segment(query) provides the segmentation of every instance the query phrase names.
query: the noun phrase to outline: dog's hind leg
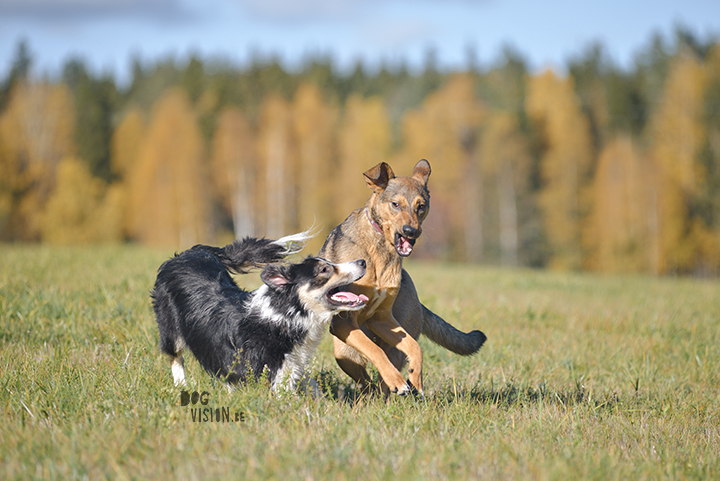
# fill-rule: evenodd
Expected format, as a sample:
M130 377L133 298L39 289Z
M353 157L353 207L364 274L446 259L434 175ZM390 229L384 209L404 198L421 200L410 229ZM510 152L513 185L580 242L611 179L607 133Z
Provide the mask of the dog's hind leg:
M173 376L175 386L184 386L186 385L184 365L184 360L181 354L173 357L171 363L171 368Z
M160 350L170 357L170 368L172 371L174 381L176 386L185 386L185 364L183 360L182 353L185 346L185 342L180 331L170 300L166 290L160 285L156 285L153 294L153 308L160 333Z
M181 334L178 321L175 314L176 310L172 304L171 299L163 283L157 282L152 294L153 302L153 309L155 313L160 336L159 341L161 351L170 356L171 360L171 369L175 386L186 385L185 378L184 361L182 355L185 344L184 339Z
M165 338L161 338L161 349L169 355L171 359L171 369L175 386L186 386L184 363L184 359L182 355L185 345L183 339L180 337L175 337L173 338L167 337Z

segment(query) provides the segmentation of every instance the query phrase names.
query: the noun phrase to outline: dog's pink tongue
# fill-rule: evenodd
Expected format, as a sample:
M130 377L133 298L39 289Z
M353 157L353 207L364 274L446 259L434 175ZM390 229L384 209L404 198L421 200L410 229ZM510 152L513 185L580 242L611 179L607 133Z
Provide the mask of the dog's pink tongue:
M400 236L398 239L397 247L398 253L402 256L408 256L412 252L413 246L409 241L409 240L404 237Z
M369 300L368 297L363 294L357 295L353 293L349 292L338 292L334 294L333 293L332 297L335 301L340 302L346 304L353 304L361 302L366 302Z

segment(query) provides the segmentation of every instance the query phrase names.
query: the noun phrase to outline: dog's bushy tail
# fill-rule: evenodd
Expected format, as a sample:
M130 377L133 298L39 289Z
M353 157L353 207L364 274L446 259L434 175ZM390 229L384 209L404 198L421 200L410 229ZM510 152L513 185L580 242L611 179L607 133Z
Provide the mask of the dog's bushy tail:
M257 268L280 261L288 256L300 252L315 234L311 228L307 231L283 237L276 240L248 237L236 241L221 248L203 245L196 245L192 249L208 252L214 255L229 269L239 274L247 273L250 268Z
M475 330L468 333L464 333L445 321L439 316L428 309L423 305L424 322L423 323L422 334L429 338L433 342L453 352L462 355L470 355L476 353L482 346L485 342L487 338L485 334L479 330Z

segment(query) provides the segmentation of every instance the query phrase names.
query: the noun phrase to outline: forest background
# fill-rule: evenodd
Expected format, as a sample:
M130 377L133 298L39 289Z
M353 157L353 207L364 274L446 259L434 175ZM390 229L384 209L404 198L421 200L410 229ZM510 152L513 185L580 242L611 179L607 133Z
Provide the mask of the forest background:
M309 251L316 253L328 231L368 199L362 173L381 161L388 161L398 175L407 175L421 157L431 161L431 211L414 257L513 266L549 267L558 269L716 276L720 273L720 44L679 28L671 36L654 35L629 68L618 68L599 44L592 44L567 62L565 71L530 72L522 53L506 47L491 65L481 66L471 48L463 71L439 71L435 51L428 50L422 72L411 72L402 62L371 71L359 62L351 73L340 73L329 56L309 56L298 69L286 69L277 58L256 56L244 66L195 56L184 62L171 58L150 62L134 60L130 84L122 86L111 75L91 73L80 58L66 61L60 78L34 75L27 42L20 42L7 78L0 80L0 241L13 242L80 243L129 242L181 250L200 242L222 244L246 235L277 237L316 225L321 232Z

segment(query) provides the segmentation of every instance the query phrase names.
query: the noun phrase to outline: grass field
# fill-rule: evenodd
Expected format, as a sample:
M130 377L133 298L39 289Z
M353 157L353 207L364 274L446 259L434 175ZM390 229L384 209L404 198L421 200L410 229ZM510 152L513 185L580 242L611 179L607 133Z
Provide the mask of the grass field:
M157 349L157 334L148 296L158 265L171 254L134 247L67 248L0 246L0 478L5 479L370 479L720 479L720 283L700 280L594 276L417 263L406 264L426 305L460 329L480 328L489 339L478 355L463 359L424 340L426 400L355 398L351 384L333 361L329 334L319 350L310 371L325 388L326 398L274 397L262 383L229 393L200 369L191 355L186 357L190 391L207 392L205 404L180 406L180 390L174 387L168 363ZM191 408L222 409L231 414L232 422L193 422ZM242 279L252 286L258 278Z

